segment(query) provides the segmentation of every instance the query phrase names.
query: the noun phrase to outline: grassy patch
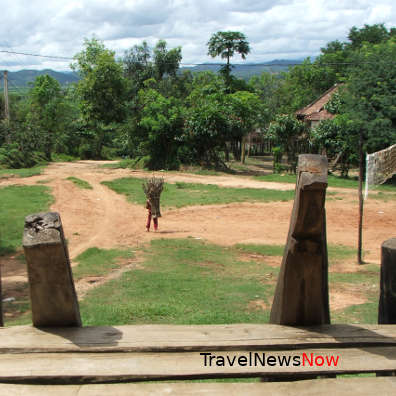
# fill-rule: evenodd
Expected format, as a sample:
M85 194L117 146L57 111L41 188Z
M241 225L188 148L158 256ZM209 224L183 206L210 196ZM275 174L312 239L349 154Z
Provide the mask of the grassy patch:
M208 185L178 182L175 184L166 183L161 198L161 205L164 207L179 207L195 205L224 204L234 202L248 202L255 201L259 202L282 201L287 201L293 199L294 195L294 191L281 191L266 189L240 188L225 188L214 185ZM122 178L111 181L101 182L118 193L126 195L129 201L139 204L144 204L146 199L142 189L142 185L143 179L133 178Z
M42 174L42 172L46 165L39 165L41 166L36 166L31 168L9 169L1 169L0 167L0 178L4 177L17 177L24 178L38 175Z
M249 244L238 244L234 246L238 250L245 253L256 254L258 254L264 256L282 256L284 252L284 246L282 245L269 245Z
M356 255L356 248L348 247L350 246L339 245L335 245L329 244L328 247L328 256L330 261L334 260L335 261L347 259L352 257Z
M75 185L82 189L93 189L91 185L86 181L75 177L69 176L66 180L72 181Z
M81 160L79 159L81 158L77 157L62 153L53 153L52 156L52 161L55 162L73 162Z
M255 309L247 309L251 300L261 300L267 303L273 294L274 288L274 281L265 282L266 274L275 270L262 263L238 261L235 249L221 247L200 241L189 239L154 239L145 250L144 268L124 273L119 279L113 280L89 292L81 305L81 309L84 325L93 325L139 323L158 323L191 324L268 322L269 310Z
M348 307L343 310L336 311L332 313L332 323L341 323L364 324L378 324L378 297L374 296L371 296L368 302L363 304L353 305Z
M53 199L47 186L9 186L0 188L0 255L13 252L17 247L21 246L24 223L24 217L30 214L48 210Z
M328 185L329 187L357 189L359 184L357 177L353 177L345 178L339 176L333 175L328 175ZM271 182L290 183L296 184L296 175L290 174L270 174L266 175L255 176L256 180ZM391 191L395 192L396 188L395 184L390 183L388 184L380 185L373 188L373 190L387 191Z
M75 280L88 276L100 276L105 275L111 271L111 270L119 268L119 264L120 259L132 258L133 254L130 250L110 249L101 249L94 247L88 249L82 253L75 259L79 264L73 268L73 276Z

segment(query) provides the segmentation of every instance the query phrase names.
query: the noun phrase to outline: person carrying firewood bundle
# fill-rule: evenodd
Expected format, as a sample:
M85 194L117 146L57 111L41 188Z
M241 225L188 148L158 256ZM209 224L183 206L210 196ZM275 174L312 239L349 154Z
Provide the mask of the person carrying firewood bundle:
M161 217L160 208L160 195L163 189L164 179L162 178L157 178L153 177L147 180L146 183L143 183L143 189L147 198L146 203L146 209L148 209L148 216L146 226L147 233L150 231L151 219L153 219L154 231L158 231L158 218Z

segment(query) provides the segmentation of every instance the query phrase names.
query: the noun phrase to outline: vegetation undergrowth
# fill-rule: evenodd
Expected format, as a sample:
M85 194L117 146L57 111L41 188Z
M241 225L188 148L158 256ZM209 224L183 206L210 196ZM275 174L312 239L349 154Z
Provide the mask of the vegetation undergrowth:
M5 178L10 176L12 177L14 176L22 178L34 176L42 174L43 171L46 166L47 165L41 165L29 168L12 169L6 168L8 169L0 168L0 178Z

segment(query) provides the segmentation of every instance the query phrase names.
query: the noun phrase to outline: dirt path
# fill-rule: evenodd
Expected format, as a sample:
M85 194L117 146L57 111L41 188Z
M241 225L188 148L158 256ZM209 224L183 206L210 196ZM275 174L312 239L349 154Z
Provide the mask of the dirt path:
M30 185L44 182L51 187L55 200L50 210L60 212L66 236L69 242L69 249L72 260L79 254L90 247L109 248L125 246L138 247L154 238L181 238L190 237L207 240L220 245L232 245L238 243L285 244L293 202L247 203L237 203L221 205L200 206L163 210L159 233L145 232L146 210L141 206L129 203L124 196L118 194L101 184L102 181L130 176L137 177L147 177L153 173L120 169L99 168L105 161L80 161L73 163L55 163L47 167L42 175L23 179L13 178L0 180L0 186L15 184L25 184ZM371 198L365 203L364 238L365 260L374 263L380 263L380 245L384 240L395 236L396 214L396 199L387 202ZM357 233L357 208L356 192L350 190L334 189L338 193L326 202L328 243L356 247ZM270 183L239 176L206 176L173 172L161 172L166 182L173 183L177 181L201 183L232 187L268 188L283 190L294 189L293 184ZM22 267L14 258L7 257L3 261L3 281L22 282L25 277ZM94 189L88 190L80 189L65 178L70 176L74 176L89 182ZM356 263L343 263L348 271L356 270Z

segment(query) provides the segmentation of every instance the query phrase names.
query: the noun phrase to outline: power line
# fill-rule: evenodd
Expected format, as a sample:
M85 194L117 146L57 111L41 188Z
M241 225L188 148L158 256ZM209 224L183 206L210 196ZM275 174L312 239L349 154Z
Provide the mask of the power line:
M71 60L75 59L73 58L59 56L45 55L44 55L21 52L18 52L6 50L0 50L0 53L14 54L19 55L23 55L37 57L54 59Z
M301 62L286 62L274 63L270 62L260 63L235 63L231 64L231 68L233 66L256 67L256 66L263 67L284 67L305 65L302 60ZM18 55L31 56L35 57L51 59L70 60L74 60L74 58L70 57L57 56L53 55L44 55L36 54L25 52L20 52L5 50L0 50L0 53L4 53ZM311 63L308 65L317 66L346 66L350 65L371 64L376 64L376 62L332 62L330 63L321 63L319 64ZM226 65L223 63L192 63L188 62L184 63L181 62L180 65L185 67L192 66L217 66L221 67ZM395 62L388 62L388 64L396 64L396 60ZM168 64L173 64L173 62L168 62Z

